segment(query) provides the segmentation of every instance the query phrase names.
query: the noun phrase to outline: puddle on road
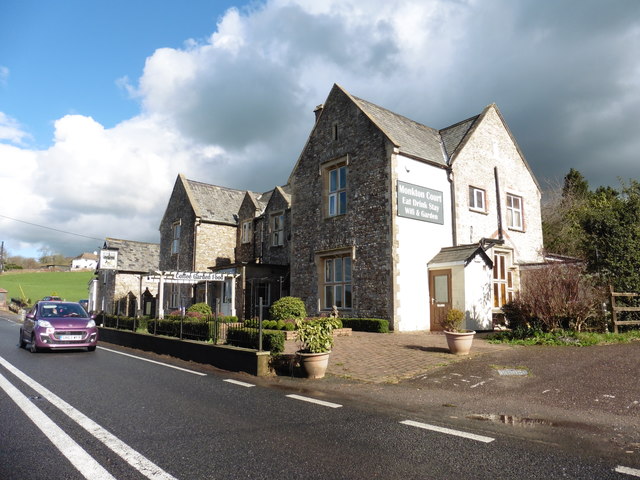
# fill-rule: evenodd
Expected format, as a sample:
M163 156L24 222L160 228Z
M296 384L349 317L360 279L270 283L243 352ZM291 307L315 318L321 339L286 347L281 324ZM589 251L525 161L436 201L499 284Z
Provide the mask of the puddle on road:
M525 427L541 425L548 426L558 426L554 422L542 419L525 418L509 415L485 414L475 414L466 417L473 420L490 421L496 423L500 423L509 425Z
M474 414L466 416L469 419L483 421L489 421L495 423L499 423L523 428L540 426L574 428L589 431L597 431L597 427L576 422L563 421L559 422L544 419L520 417L511 415L487 414Z

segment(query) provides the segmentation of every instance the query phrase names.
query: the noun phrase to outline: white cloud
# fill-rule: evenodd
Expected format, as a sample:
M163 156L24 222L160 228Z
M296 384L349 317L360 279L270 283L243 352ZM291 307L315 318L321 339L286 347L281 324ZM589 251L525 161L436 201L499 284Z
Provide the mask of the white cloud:
M32 137L22 129L22 127L18 121L2 112L0 112L0 141L7 141L17 145L24 145L24 141Z
M313 108L325 99L334 81L354 94L438 129L478 113L486 104L497 102L538 176L563 175L570 167L591 166L585 173L592 180L605 173L602 183L615 183L615 176L633 176L637 163L634 130L640 122L640 46L640 2L620 0L615 8L596 1L584 1L578 17L571 5L526 1L370 0L275 0L226 11L209 37L202 41L186 40L183 48L160 48L147 58L142 76L133 82L124 77L115 81L141 103L141 113L108 129L86 115L69 115L56 120L54 144L42 151L1 145L3 169L7 163L27 162L25 171L9 170L23 186L25 205L7 202L18 195L12 180L0 176L0 204L11 204L16 216L99 237L106 235L141 240L157 240L157 228L178 172L196 180L243 189L266 190L285 182L313 124ZM72 240L17 226L31 242L48 241L71 255L79 252ZM28 137L16 121L0 113L0 139L22 146ZM0 82L8 77L8 69L0 67ZM603 158L607 151L616 153L615 158ZM608 173L597 166L608 164Z

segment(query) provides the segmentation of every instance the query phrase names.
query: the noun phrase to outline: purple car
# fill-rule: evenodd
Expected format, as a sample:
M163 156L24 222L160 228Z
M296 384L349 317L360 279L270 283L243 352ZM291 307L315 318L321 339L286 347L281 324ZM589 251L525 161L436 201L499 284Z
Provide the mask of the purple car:
M35 304L25 317L24 323L20 330L19 346L24 349L29 342L31 352L35 353L42 349L72 349L85 348L89 351L95 351L98 338L98 331L95 322L79 304L74 302L46 301L40 301Z

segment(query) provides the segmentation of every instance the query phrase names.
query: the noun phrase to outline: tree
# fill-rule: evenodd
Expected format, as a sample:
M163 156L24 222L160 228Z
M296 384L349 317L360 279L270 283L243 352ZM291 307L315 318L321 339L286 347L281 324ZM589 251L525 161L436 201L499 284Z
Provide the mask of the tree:
M564 178L563 186L550 189L546 195L548 199L542 206L542 221L544 244L546 252L582 258L583 231L580 222L581 214L584 210L590 198L589 184L580 172L572 168Z
M586 259L589 271L598 274L603 283L612 285L617 291L640 292L640 183L632 179L629 185L624 185L620 193L610 188L598 189L591 197L587 207L582 213L580 224L584 234L582 241L582 250Z

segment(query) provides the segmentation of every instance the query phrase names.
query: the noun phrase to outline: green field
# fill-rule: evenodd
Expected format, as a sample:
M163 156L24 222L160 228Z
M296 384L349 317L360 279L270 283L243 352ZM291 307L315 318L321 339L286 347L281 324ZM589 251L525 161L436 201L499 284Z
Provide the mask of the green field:
M79 272L6 272L0 275L0 287L8 291L7 298L7 303L12 298L22 298L24 294L30 300L30 304L46 296L52 295L56 295L68 301L76 301L88 298L88 283L94 276L93 271L81 271Z

